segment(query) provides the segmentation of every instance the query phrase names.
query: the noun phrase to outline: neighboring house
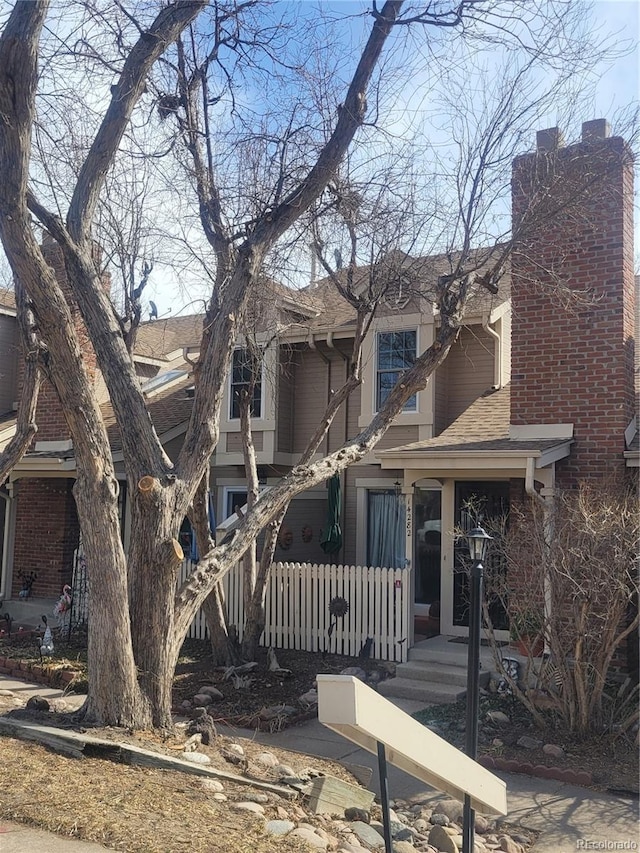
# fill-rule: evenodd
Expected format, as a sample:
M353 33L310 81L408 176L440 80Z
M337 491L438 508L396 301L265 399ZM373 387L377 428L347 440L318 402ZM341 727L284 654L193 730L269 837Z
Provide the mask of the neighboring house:
M464 511L469 498L480 500L487 515L498 514L533 489L543 495L558 487L573 487L579 479L636 473L640 458L634 415L635 284L633 274L633 171L623 140L609 137L606 121L583 124L583 142L558 151L559 168L570 178L575 167L600 169L604 155L616 162L604 193L586 196L580 216L571 221L571 238L544 223L517 248L497 294L478 297L470 304L462 331L443 365L400 414L374 453L342 474L343 546L329 559L319 545L328 503L324 485L296 497L286 516L276 555L278 560L410 568L418 627L433 603L439 601L441 633L462 636L468 631L463 575L454 573L456 545L451 531L470 522ZM295 464L331 394L347 378L355 314L326 279L297 292L267 281L267 296L256 309L256 328L271 329L260 336L266 347L262 377L254 396L253 426L260 481L268 487ZM16 597L22 572L37 571L34 595L54 596L68 579L78 534L71 494L74 472L73 452L57 422L57 444L46 430L12 475L8 490L0 595ZM395 254L398 288L387 294L365 342L364 380L335 418L320 451L334 450L366 425L403 368L431 343L439 318L422 287L450 270L446 256L418 259ZM136 365L145 385L152 419L171 458L178 452L190 413L192 380L187 354L197 347L202 319L177 317L141 325L136 345ZM245 503L246 491L236 393L248 380L241 347L237 349L223 405L219 445L211 461L211 485L218 524ZM530 279L549 268L559 269L572 289L591 289L597 301L568 313L547 291L529 286ZM535 186L526 179L532 164L559 141L548 130L538 134L538 152L523 155L514 162L514 223L520 222ZM122 488L124 540L127 544L126 491L118 431L105 393L104 412ZM46 398L47 418L55 422L55 401Z

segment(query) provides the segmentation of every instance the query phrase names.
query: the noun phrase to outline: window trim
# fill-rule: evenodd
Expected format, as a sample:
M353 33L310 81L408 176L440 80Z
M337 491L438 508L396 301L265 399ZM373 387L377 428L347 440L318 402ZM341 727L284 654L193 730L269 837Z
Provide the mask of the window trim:
M381 373L393 373L400 374L399 370L387 368L383 369L379 368L380 348L380 340L383 335L390 336L388 335L413 333L415 336L415 352L414 359L417 359L419 346L419 335L418 326L414 327L387 329L377 329L375 333L375 354L373 400L374 414L378 412L380 407L379 392L380 388L379 383L379 378ZM419 406L418 393L416 392L413 396L415 402L413 407L404 406L400 413L414 414L419 412Z
M234 384L245 384L243 383L233 383L233 359L236 352L248 350L246 346L235 346L232 353L232 357L228 380L228 400L227 423L235 425L240 423L240 417L234 417L233 412L233 407L234 403L233 394ZM260 414L251 413L251 421L261 421L265 419L264 414L266 402L265 399L265 353L263 350L261 362L261 374L259 379L260 395Z

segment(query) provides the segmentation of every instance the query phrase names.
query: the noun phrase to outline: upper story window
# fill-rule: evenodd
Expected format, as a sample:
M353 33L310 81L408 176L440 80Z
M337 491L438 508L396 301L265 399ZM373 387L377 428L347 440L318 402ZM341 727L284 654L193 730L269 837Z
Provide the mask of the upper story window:
M399 378L415 361L417 353L417 334L416 329L390 332L378 332L377 337L376 390L376 410L380 410ZM404 405L403 411L417 411L417 395L412 395Z
M242 391L248 391L254 371L258 372L254 386L250 409L252 416L259 419L262 415L262 366L252 358L249 350L245 348L239 348L234 350L232 358L230 405L230 419L240 419L240 403Z

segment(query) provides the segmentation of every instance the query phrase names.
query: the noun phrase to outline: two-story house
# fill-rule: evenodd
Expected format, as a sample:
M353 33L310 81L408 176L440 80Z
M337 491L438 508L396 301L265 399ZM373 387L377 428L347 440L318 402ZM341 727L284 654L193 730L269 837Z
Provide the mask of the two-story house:
M634 315L632 162L623 139L609 137L606 121L585 122L581 143L563 148L553 131L538 133L538 149L515 160L513 173L514 252L497 294L480 297L470 304L459 338L427 386L408 402L373 454L341 475L343 543L329 558L319 545L327 509L327 489L322 485L294 499L284 521L276 555L277 560L406 568L411 574L417 628L437 601L442 633L461 636L467 633L464 575L454 572L456 557L455 528L465 524L464 507L471 496L482 500L487 515L501 513L514 499L614 473L621 477L639 464L638 441L634 423ZM326 279L297 292L270 281L255 324L266 346L262 374L254 394L252 423L261 483L269 486L295 464L332 394L346 380L354 331L355 313ZM13 472L6 495L1 596L16 598L23 575L35 570L34 595L53 597L68 579L78 534L71 492L75 466L72 447L39 433L34 449ZM406 265L426 286L393 290L381 305L365 341L363 382L338 413L320 450L335 450L367 424L402 371L431 343L439 317L427 295L437 277L448 272L446 257L407 258ZM202 319L177 317L141 325L136 346L136 360L154 424L170 456L178 452L190 413L192 380L188 355L197 349ZM572 219L570 235L544 221L518 242L519 225L538 186L530 174L551 155L568 180L576 167L597 170L607 163L607 186L584 196L580 216ZM218 524L244 504L246 493L237 397L248 378L242 345L236 348L222 411L219 444L211 460L211 490ZM591 291L595 301L574 311L538 284L547 270L559 271L570 288ZM124 541L128 536L125 482L118 431L106 394L103 409L121 482Z

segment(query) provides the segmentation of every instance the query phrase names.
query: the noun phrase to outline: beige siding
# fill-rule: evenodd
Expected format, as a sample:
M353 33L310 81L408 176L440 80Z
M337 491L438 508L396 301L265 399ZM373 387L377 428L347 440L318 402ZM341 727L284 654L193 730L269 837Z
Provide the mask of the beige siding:
M418 441L419 438L418 425L410 425L408 426L391 426L381 439L377 445L375 450L380 450L397 447Z
M436 370L434 378L434 436L439 434L446 428L448 419L448 397L447 393L448 385L448 372L447 361Z
M291 502L283 523L281 533L288 532L291 537L291 545L285 549L279 543L276 548L275 561L308 562L315 563L340 562L339 555L326 555L319 544L321 532L326 523L327 509L326 499L298 499ZM306 527L311 536L311 541L307 542L303 541L303 531Z
M277 380L276 423L276 451L287 453L292 452L293 438L294 388L299 359L298 351L281 347L279 355L279 366Z
M447 426L453 422L478 396L494 384L494 340L480 325L463 328L457 341L451 349L446 361L447 405Z
M303 451L310 437L317 427L326 408L330 393L339 389L345 382L347 369L345 359L338 350L318 344L318 350L304 350L299 352L295 373L295 380L293 394L293 452L297 454ZM328 437L321 445L320 452L325 452L328 446L330 450L338 449L344 442L346 437L345 426L345 407L343 406L336 416L329 431ZM357 424L356 404L352 396L347 407L351 414L352 410Z
M0 314L0 415L10 413L17 398L17 357L18 347L17 322L15 318Z
M235 452L242 453L242 440L240 432L232 432L226 434L226 452L230 453ZM263 432L253 432L253 441L256 452L259 452L263 450Z

